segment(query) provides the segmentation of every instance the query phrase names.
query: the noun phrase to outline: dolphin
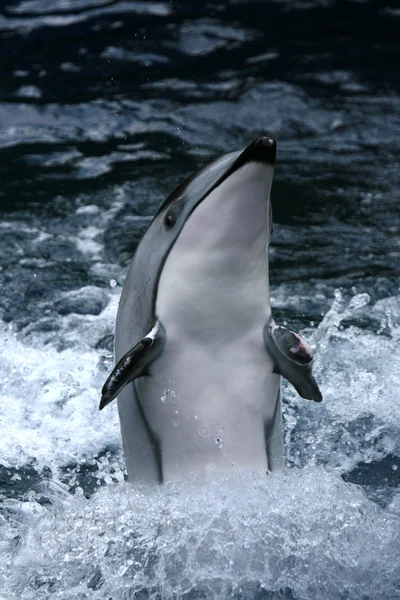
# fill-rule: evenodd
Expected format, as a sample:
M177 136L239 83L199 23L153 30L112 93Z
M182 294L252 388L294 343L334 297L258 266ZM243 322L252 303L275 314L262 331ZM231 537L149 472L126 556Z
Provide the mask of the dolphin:
M130 265L120 300L115 329L115 367L103 387L100 410L118 396L118 407L128 479L138 483L166 481L191 474L203 477L208 467L223 471L238 467L266 473L283 467L284 458L281 403L281 375L291 382L302 397L319 402L323 399L312 373L313 352L306 341L293 330L275 323L270 313L268 251L272 227L270 194L276 155L276 142L271 136L262 136L242 150L225 154L189 177L169 195L158 211L137 248Z

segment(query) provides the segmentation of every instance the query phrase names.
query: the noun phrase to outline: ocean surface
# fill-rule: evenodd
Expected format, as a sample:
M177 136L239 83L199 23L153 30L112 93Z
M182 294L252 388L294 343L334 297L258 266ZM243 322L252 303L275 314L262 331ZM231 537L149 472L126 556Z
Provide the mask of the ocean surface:
M395 600L400 598L400 13L398 2L382 0L239 0L167 2L117 0L4 0L0 14L0 600L258 599L263 600ZM133 488L126 483L116 403L99 413L100 391L112 363L113 332L118 301L131 255L161 201L186 175L224 152L240 149L266 131L277 137L278 155L272 195L274 228L270 259L273 315L301 332L316 349L315 373L325 399L320 406L306 401L284 384L285 472L264 477L235 471L228 477L210 472L203 485L189 480L158 487Z

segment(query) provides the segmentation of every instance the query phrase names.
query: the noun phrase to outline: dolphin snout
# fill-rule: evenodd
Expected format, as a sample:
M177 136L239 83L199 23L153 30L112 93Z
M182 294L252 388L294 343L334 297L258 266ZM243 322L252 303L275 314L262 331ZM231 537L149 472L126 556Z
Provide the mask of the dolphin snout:
M259 162L273 167L275 164L277 147L275 139L271 136L263 136L258 138L247 147L239 156L236 160L231 169L232 172L238 169L245 164L251 162Z
M255 155L254 160L258 160L264 162L274 165L276 158L276 150L277 148L275 139L271 136L261 136L256 142L254 150Z

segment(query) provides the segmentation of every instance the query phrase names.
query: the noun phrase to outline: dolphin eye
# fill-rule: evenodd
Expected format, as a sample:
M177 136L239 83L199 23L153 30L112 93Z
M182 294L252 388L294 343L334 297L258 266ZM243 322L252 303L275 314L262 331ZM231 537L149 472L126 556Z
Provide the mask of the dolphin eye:
M175 220L174 216L170 213L166 215L165 220L165 224L168 229L170 229L174 226L175 222Z

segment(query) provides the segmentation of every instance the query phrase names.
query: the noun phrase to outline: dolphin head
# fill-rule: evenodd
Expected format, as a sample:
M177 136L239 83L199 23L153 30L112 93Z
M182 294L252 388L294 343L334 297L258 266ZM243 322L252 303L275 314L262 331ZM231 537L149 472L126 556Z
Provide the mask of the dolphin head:
M156 314L167 322L171 315L176 315L176 322L185 323L185 330L192 331L188 323L198 321L213 327L222 322L221 313L223 305L232 307L237 304L242 311L253 311L261 303L269 309L267 245L270 237L271 221L270 193L273 176L276 152L276 144L273 138L265 136L254 141L244 151L227 154L193 176L175 191L166 201L156 217L160 228L160 235L171 236L172 242L159 274ZM236 294L238 302L232 302L232 294ZM232 310L232 319L239 316Z
M242 151L226 154L200 170L184 181L166 200L157 213L153 223L163 224L164 233L176 240L184 227L198 232L197 238L201 238L206 241L212 231L216 230L216 234L223 244L230 241L244 244L252 241L251 230L257 230L266 222L257 223L255 218L260 216L260 211L267 214L268 222L270 218L270 203L269 199L274 169L276 153L276 142L272 137L264 136L254 141Z
M232 291L233 281L244 282L254 266L262 266L268 271L266 248L269 242L271 223L270 193L276 153L276 142L271 136L264 136L255 140L242 151L231 152L215 160L189 177L170 194L159 209L135 252L124 287L117 319L118 339L118 354L124 354L152 328L160 308L160 292L175 289L175 295L169 292L168 299L178 310L189 290L195 290L194 281L202 282L205 289L214 289L213 284L220 287L225 282ZM131 314L131 322L128 328L122 317L126 313ZM268 290L263 294L269 307ZM202 289L197 287L198 294L202 294Z

